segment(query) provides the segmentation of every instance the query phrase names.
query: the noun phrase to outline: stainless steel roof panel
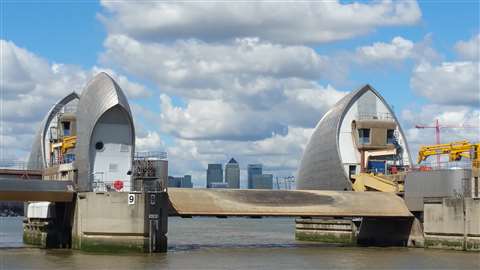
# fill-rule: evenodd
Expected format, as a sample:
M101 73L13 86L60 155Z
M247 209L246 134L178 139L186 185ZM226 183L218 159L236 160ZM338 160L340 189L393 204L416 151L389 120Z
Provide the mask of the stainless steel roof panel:
M91 137L96 124L103 114L112 108L118 106L125 111L128 116L132 132L132 159L133 159L135 135L133 121L129 104L125 95L118 84L106 73L102 72L95 76L87 85L80 96L80 100L77 106L77 132L76 159L75 164L78 171L77 191L91 191L92 187L92 170L90 162L90 152Z
M344 170L340 154L339 145L339 135L341 124L345 115L354 102L366 92L371 91L382 101L393 116L394 120L399 123L388 103L383 98L374 88L367 84L357 90L352 92L344 97L339 101L324 115L315 128L313 133L308 142L301 160L297 177L297 189L307 190L311 189L320 190L351 190L351 184ZM399 130L405 139L403 131L399 124ZM407 143L405 140L406 151L409 152Z

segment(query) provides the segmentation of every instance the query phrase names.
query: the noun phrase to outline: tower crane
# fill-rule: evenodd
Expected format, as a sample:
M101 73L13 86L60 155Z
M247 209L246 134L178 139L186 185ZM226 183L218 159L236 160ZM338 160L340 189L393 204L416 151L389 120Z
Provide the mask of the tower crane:
M460 124L462 125L448 125L440 124L438 118L437 120L436 118L434 126L424 125L415 125L415 128L419 129L423 129L430 128L435 129L435 144L440 146L441 142L440 136L441 130L441 129L448 128L480 128L480 126L472 125ZM437 167L440 163L440 155L437 155Z

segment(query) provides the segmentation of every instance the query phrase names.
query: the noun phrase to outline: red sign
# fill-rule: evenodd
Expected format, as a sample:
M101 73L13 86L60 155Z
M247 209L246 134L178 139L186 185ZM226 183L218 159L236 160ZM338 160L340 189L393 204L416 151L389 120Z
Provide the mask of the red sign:
M124 187L123 182L124 181L119 180L115 180L113 184L113 186L115 189L115 190L119 191Z

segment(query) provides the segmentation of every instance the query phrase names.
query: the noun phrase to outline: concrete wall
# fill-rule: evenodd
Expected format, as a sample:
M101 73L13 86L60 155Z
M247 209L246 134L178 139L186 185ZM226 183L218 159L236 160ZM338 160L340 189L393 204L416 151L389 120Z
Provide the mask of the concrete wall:
M459 250L473 250L480 251L480 200L469 198L442 198L444 199L431 200L425 201L424 208L424 223L425 247L456 249Z
M312 219L295 219L296 225L295 236L296 240L305 241L310 241L326 243L333 243L345 245L356 245L356 225L351 220L333 219L323 219L316 218Z
M149 221L149 218L161 221L155 226L162 237L156 238L157 245L159 245L162 250L166 250L166 239L165 235L167 231L166 212L161 210L166 204L166 192L161 196L156 197L152 199L148 193L135 193L135 203L129 203L128 198L129 193L116 192L97 193L93 192L78 193L72 232L72 244L73 248L89 251L104 251L108 252L129 251L148 252L150 243L149 233L151 229Z
M441 169L443 170L421 171L413 171L408 173L405 180L405 201L410 211L423 211L423 202L424 198L433 197L454 197L465 194L465 197L470 197L471 170L467 169L449 170L451 169Z

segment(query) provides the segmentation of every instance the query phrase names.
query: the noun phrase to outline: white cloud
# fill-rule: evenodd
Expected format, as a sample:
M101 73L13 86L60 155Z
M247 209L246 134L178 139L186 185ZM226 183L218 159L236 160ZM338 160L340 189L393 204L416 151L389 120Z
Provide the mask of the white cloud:
M420 64L414 69L410 84L413 90L417 92L418 94L427 98L432 102L442 104L479 106L480 102L480 79L479 62L444 62L439 65L433 65L429 63L424 63Z
M324 89L313 82L295 82L287 81L269 96L276 101L273 105L266 102L261 103L256 106L251 106L255 101L230 100L214 99L209 100L199 99L188 99L185 107L174 106L167 95L161 95L161 112L158 124L163 131L184 139L243 140L258 140L274 136L276 134L285 134L289 127L313 127L324 113L346 93L335 90L331 85ZM280 96L275 98L276 93Z
M179 41L169 44L141 42L124 35L110 35L105 42L106 50L101 57L103 63L113 65L122 69L126 72L153 81L164 94L161 99L161 116L155 120L163 131L180 138L208 140L208 139L253 140L263 139L276 134L285 134L288 126L313 127L324 112L345 94L330 86L324 87L315 82L334 73L338 74L340 68L327 57L319 55L311 48L303 46L287 46L261 41L256 38L245 38L223 43L207 43L197 40ZM168 96L180 97L186 105L174 106Z
M19 154L25 158L31 148L31 141L40 121L45 115L53 104L72 91L81 92L87 81L100 71L106 71L120 83L128 96L133 97L143 97L148 95L148 91L141 85L130 81L125 77L109 69L94 67L88 71L77 66L58 63L52 63L41 57L34 54L10 41L0 40L1 52L0 57L1 61L2 75L0 99L0 128L2 155L13 156ZM10 143L12 140L17 143Z
M102 1L102 5L106 10L98 16L104 22L111 33L124 33L139 40L162 41L168 41L193 38L209 41L217 41L247 37L255 37L276 42L300 44L305 43L319 43L347 39L371 32L382 26L392 26L411 25L417 23L421 17L421 11L416 1L377 1L368 4L356 2L349 4L343 4L338 1L330 1L291 3L284 2L280 4L267 1L245 2L185 2L134 2Z
M361 47L357 49L357 55L361 60L366 61L378 61L391 60L393 61L404 60L413 56L414 43L411 41L403 38L399 36L392 38L391 43L377 42L371 46L367 46Z
M146 135L144 136L139 136L138 132L136 135L135 148L136 146L135 151L149 151L160 150L164 150L165 145L162 141L158 132L152 131L148 131Z
M285 46L248 38L226 43L207 43L195 40L179 41L169 44L141 42L124 35L110 35L104 43L106 50L101 56L103 63L113 65L127 72L156 82L160 89L164 91L181 95L185 97L208 98L218 98L222 95L230 95L240 91L245 94L255 94L264 90L261 78L288 78L295 77L318 80L338 71L338 67L326 57L318 54L311 48L303 46ZM255 80L258 85L251 85Z
M415 42L400 36L394 37L389 43L383 42L376 42L371 45L357 48L354 56L354 60L362 64L374 64L385 63L390 64L403 63L407 60L414 60L419 63L426 62L433 62L438 60L441 58L431 45L432 41L432 34L427 34L421 41Z
M167 148L169 155L169 170L171 175L176 175L191 174L196 187L205 187L205 173L208 163L226 163L232 156L240 163L242 188L246 186L246 170L247 164L256 163L263 163L265 172L272 172L276 175L295 175L297 167L305 146L313 130L314 129L294 128L289 128L287 134L283 135L278 134L266 139L254 141L236 141L214 140L194 140L176 139L175 144Z
M462 59L476 61L478 62L480 57L480 34L476 34L478 35L472 37L470 40L466 41L458 41L455 45L455 49L457 53Z
M434 126L437 119L440 125L446 127L441 129L440 137L442 143L464 140L468 140L472 142L476 142L480 141L480 110L478 107L474 108L467 106L457 106L447 105L430 104L417 108L410 108L403 110L401 116L403 124L409 144L411 153L416 160L418 152L421 145L428 145L435 144L435 132L433 128L423 129L417 129L414 125L429 126Z

